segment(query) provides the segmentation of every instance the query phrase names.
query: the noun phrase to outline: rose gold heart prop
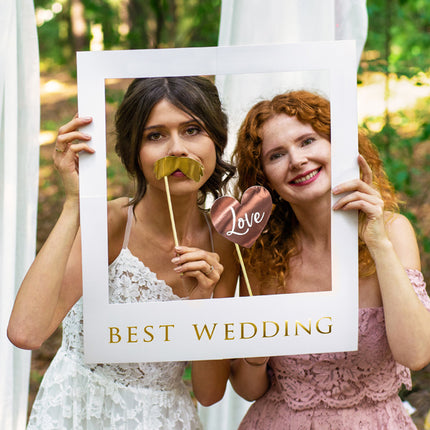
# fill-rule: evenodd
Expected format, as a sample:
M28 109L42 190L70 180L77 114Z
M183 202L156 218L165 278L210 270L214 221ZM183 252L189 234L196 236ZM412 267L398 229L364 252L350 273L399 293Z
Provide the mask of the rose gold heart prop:
M225 196L218 198L214 203L211 209L211 216L212 222L217 232L229 240L234 242L244 277L245 282L249 295L253 296L252 291L240 250L239 245L249 248L255 241L261 233L266 225L270 216L272 207L272 200L269 191L263 187L259 186L254 186L249 188L244 192L240 203L235 199L231 197Z
M231 241L247 248L251 247L263 230L269 219L272 207L272 200L269 192L266 188L259 186L252 186L244 192L240 203L235 199L228 196L224 196L216 199L211 209L211 218L214 226L218 233Z

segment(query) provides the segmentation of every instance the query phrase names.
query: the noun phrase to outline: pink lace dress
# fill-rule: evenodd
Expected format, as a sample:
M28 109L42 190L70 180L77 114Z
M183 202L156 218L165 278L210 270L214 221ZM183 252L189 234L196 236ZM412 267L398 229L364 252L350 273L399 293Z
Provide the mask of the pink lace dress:
M359 342L358 351L350 352L271 357L269 361L271 380L271 388L252 405L240 425L239 430L309 430L353 430L357 429L374 430L394 430L417 429L404 408L398 395L398 391L402 384L411 389L410 371L394 361L386 338L383 308L364 308L359 310ZM407 274L417 294L428 310L430 310L430 300L426 292L424 280L420 271L407 269Z

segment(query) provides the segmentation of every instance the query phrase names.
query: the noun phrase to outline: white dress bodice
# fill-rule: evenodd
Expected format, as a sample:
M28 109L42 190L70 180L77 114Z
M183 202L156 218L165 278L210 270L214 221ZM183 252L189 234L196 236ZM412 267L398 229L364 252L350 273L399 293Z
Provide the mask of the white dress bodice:
M106 430L110 429L133 430L201 430L201 424L189 392L182 378L186 362L126 363L85 364L83 353L83 309L81 297L63 320L63 338L61 346L46 372L33 407L27 430L70 430ZM156 275L131 253L127 246L131 223L129 210L129 221L127 225L123 248L118 256L109 266L109 301L116 304L156 301L181 300L164 281L157 279Z

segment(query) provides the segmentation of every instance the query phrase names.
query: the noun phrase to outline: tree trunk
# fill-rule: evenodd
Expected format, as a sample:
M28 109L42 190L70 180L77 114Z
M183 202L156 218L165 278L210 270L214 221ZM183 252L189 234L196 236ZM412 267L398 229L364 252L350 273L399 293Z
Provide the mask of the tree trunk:
M159 48L163 41L162 39L163 31L165 27L165 15L164 0L151 0L150 4L153 11L155 15L155 21L154 44L154 48Z
M75 51L87 50L88 48L87 25L84 16L84 7L81 0L70 0L70 11L71 33L73 46Z
M146 0L129 0L128 5L128 13L130 25L128 37L129 43L131 49L142 49L148 47L148 27L147 23L148 19L148 9L147 5Z

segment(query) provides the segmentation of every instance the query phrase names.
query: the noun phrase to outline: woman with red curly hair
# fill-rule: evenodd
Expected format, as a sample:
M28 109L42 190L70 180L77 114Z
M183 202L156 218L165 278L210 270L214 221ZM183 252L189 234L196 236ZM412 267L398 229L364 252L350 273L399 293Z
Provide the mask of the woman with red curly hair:
M305 91L293 91L259 103L252 108L241 126L234 155L239 175L238 190L243 192L252 185L262 185L270 190L275 206L267 228L253 247L244 254L255 295L325 291L331 289L331 245L330 240L331 210L359 210L359 351L350 352L238 359L232 362L230 379L235 389L246 400L256 400L241 423L240 430L259 429L415 429L398 396L398 391L402 384L411 387L410 369L420 369L430 362L430 301L421 272L420 259L414 231L407 219L398 213L397 199L384 171L377 150L363 133L359 134L359 156L360 178L331 187L330 103L322 97ZM331 209L331 193L340 197Z

